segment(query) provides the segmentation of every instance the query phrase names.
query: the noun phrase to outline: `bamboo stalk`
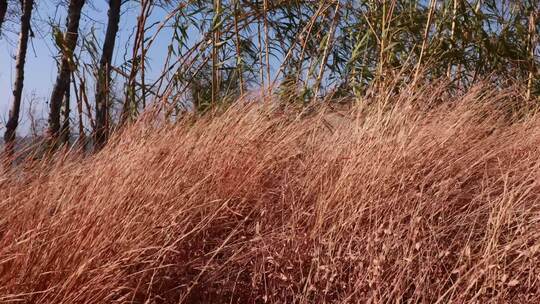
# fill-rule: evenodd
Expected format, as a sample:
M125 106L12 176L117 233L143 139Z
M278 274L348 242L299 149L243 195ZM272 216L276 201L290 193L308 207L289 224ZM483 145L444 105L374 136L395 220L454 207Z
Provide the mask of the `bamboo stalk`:
M235 41L236 46L237 66L237 70L239 81L240 94L244 96L244 91L243 68L243 63L241 47L239 24L238 16L239 12L239 0L236 0L234 6L234 19Z
M428 16L424 33L423 38L422 45L419 57L417 64L413 82L414 84L417 81L421 67L422 62L427 43L429 35L429 30L430 30L433 13L435 8L436 0L430 0L428 15Z
M451 43L451 47L454 47L455 39L456 22L457 18L457 8L458 0L453 0L452 20L451 27L450 39ZM448 65L446 74L447 78L451 78L452 74L452 68L453 66L451 62L449 62Z
M268 18L267 13L268 15L268 0L263 0L263 18L264 26L265 44L265 48L266 80L268 85L268 89L271 90L270 86L271 82L270 65L270 61L269 43L270 45L269 38Z
M142 29L139 48L141 49L141 59L140 63L141 65L140 69L141 73L141 95L142 107L145 108L146 106L146 97L147 93L146 86L146 67L145 63L147 51L145 47L146 25L147 20L150 14L152 7L150 3L152 1L148 0L144 2L147 6L146 12L143 17L142 25L141 29Z
M333 38L335 30L338 17L338 13L340 6L340 1L338 0L336 6L334 13L333 19L326 43L322 59L320 65L320 67L315 86L315 92L313 98L316 99L319 92L326 65L328 58L328 53L332 44L333 46Z
M75 77L72 77L72 87L73 85L76 100L77 108L78 131L78 143L82 146L80 147L84 147L85 136L84 127L83 116L82 97L83 99L82 92L82 87L79 91L77 84L75 80Z
M219 57L219 44L220 36L218 27L221 11L221 0L214 0L214 22L212 30L212 90L212 94L211 101L214 106L217 102L220 85L219 82L220 81L218 73Z
M262 33L260 17L257 23L257 34L259 50L259 55L260 69L259 74L260 72L260 78L261 86L264 90L265 84L264 72L263 61L263 52ZM260 6L259 4L259 0L256 1L257 10L258 10Z
M315 24L318 17L322 14L325 9L324 1L321 1L321 4L317 10L312 17L310 22L308 26L308 29L306 35L301 39L303 40L302 47L299 57L299 61L298 59L299 64L298 71L296 79L296 83L300 82L301 73L302 69L302 65L304 60L308 41L311 37L311 35L314 25ZM307 80L308 76L306 76Z
M528 35L529 37L528 52L530 63L528 77L527 89L526 98L529 99L531 98L533 82L534 78L535 64L534 55L536 47L536 22L535 10L531 9L529 17Z
M132 51L132 65L127 82L124 106L122 111L121 124L125 123L126 121L131 120L138 107L136 100L136 79L142 63L138 61L144 61L144 57L141 57L147 53L144 53L139 59L139 52L143 46L146 19L149 13L150 3L148 0L142 0L139 16L137 18L137 26ZM144 83L141 81L141 87L144 87ZM144 77L144 72L142 72L142 77Z

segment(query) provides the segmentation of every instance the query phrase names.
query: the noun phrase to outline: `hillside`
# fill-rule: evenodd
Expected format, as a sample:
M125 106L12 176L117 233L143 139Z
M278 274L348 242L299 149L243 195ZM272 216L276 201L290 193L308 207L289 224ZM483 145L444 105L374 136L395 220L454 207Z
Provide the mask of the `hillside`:
M518 93L479 86L456 97L445 97L444 88L433 87L392 96L392 105L381 106L385 96L339 111L323 107L301 117L292 109L279 109L260 103L238 103L222 113L196 119L188 118L173 125L144 120L116 135L102 151L85 159L73 153L28 165L17 175L0 175L0 303L453 303L538 303L540 254L540 117L532 111L520 111Z

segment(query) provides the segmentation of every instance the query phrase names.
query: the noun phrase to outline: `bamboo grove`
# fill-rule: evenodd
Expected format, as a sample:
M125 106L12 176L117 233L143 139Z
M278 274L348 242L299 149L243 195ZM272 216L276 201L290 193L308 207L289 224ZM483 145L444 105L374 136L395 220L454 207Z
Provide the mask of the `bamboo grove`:
M301 105L344 98L358 101L389 83L423 83L446 77L454 90L460 90L486 79L501 87L515 82L522 85L526 98L535 99L540 95L539 61L540 51L538 44L540 1L478 0L312 0L217 0L153 1L109 0L108 24L104 33L81 33L80 18L95 0L68 0L66 4L67 21L51 29L53 41L58 48L58 75L48 100L49 110L47 137L53 148L76 138L79 142L91 142L98 149L106 143L111 131L133 121L149 107L171 121L188 111L203 111L218 105L226 104L245 94L261 92L262 97ZM5 16L21 19L14 95L2 92L12 105L5 134L6 150L12 149L18 120L24 76L24 57L31 32L32 7L41 0L0 1L0 27ZM120 18L134 17L123 13L127 7L137 11L136 27L130 37L130 48L126 50L116 43ZM149 76L150 54L154 48L167 49L167 55L157 68L154 60L151 68L157 75ZM166 11L166 17L158 22L149 21L157 11ZM117 51L122 53L123 62L112 62ZM167 45L157 41L166 35Z

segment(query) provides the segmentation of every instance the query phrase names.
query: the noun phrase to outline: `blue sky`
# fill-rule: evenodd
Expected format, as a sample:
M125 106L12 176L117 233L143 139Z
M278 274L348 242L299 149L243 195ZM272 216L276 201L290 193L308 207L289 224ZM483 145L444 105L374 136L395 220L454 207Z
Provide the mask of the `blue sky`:
M57 71L55 59L57 51L52 40L50 23L65 24L65 7L55 5L60 0L36 0L38 7L34 11L32 26L36 36L32 41L28 51L23 95L24 99L22 108L20 134L28 131L28 110L31 97L35 96L35 114L37 118L46 118L48 105L46 103L50 95ZM18 19L12 19L6 22L0 42L0 132L2 132L12 98L12 92L19 25ZM100 39L105 31L108 5L108 0L94 0L85 5L81 22L81 33L88 33L92 26ZM119 63L123 62L123 56L129 36L135 27L138 8L135 3L124 5L121 19L114 62ZM166 48L154 47L151 51L155 61L165 57ZM157 10L152 14L152 22L164 18L165 12ZM155 46L164 45L160 41L158 36ZM156 62L150 62L150 79L152 74L151 65L153 63L159 66ZM165 31L161 37L167 37Z

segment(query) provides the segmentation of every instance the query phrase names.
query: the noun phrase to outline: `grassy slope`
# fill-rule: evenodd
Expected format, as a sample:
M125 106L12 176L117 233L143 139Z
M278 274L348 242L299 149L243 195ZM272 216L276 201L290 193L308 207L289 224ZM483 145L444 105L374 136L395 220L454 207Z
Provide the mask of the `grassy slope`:
M533 116L515 121L497 104L513 102L512 92L481 94L486 88L477 88L440 106L435 105L445 90L437 87L405 93L391 100L399 106L383 112L376 107L356 108L342 116L324 110L300 119L284 111L269 110L260 105L236 106L214 119L203 119L160 128L142 122L97 155L81 160L66 157L47 164L36 164L15 179L0 175L0 302L20 300L33 303L103 303L107 302L160 303L248 303L395 302L400 299L415 302L536 302L540 297L539 287L540 211L540 118Z

